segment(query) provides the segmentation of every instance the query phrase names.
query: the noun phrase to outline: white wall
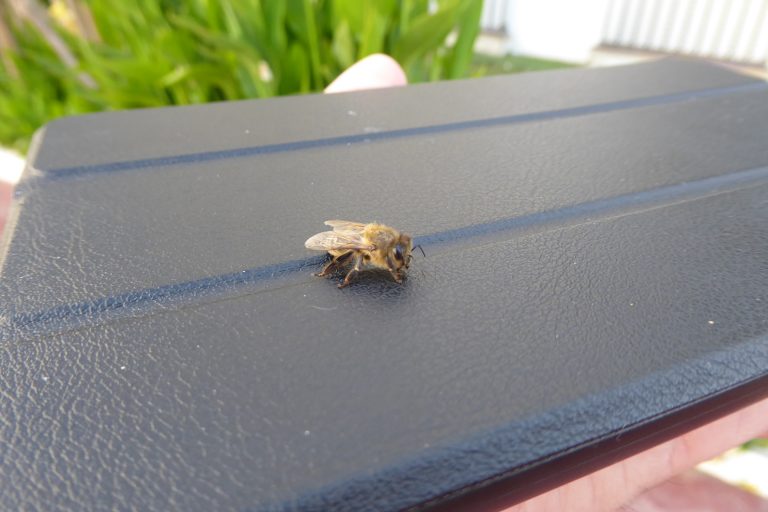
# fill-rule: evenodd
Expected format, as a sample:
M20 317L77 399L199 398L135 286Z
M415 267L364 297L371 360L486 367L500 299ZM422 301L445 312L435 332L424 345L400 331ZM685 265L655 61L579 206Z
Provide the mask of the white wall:
M587 64L593 48L601 44L636 50L671 53L726 60L742 63L768 65L768 0L485 0L482 21L484 30L506 31L506 48L513 53Z
M507 32L509 39L509 49L513 53L577 63L588 63L593 48L599 44L608 0L509 0L507 6Z
M719 59L751 64L768 64L768 0L644 0L640 2L633 0L611 0L603 33L603 43L611 45L646 50L685 54L700 57Z

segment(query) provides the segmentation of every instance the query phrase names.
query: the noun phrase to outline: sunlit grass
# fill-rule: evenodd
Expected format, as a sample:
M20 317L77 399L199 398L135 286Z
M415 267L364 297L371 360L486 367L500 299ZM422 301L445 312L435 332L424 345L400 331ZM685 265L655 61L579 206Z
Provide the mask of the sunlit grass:
M94 20L95 34L76 24L63 2L55 2L47 21L77 61L76 66L68 65L28 19L20 19L6 6L0 13L12 36L14 48L5 47L0 64L0 144L25 152L35 129L59 116L95 111L198 103L320 91L355 60L377 51L393 55L403 66L411 82L468 76L482 5L482 0L438 0L433 11L428 0L220 0L136 0L129 2L114 0L75 1ZM445 41L453 31L457 37L450 47Z

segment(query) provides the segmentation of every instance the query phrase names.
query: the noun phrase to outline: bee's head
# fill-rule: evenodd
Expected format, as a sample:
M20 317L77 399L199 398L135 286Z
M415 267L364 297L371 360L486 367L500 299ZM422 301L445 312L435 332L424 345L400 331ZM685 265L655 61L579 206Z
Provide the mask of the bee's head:
M392 257L396 267L395 270L399 270L403 267L408 268L410 261L412 257L411 253L412 249L412 238L406 234L400 234L398 239L392 250Z

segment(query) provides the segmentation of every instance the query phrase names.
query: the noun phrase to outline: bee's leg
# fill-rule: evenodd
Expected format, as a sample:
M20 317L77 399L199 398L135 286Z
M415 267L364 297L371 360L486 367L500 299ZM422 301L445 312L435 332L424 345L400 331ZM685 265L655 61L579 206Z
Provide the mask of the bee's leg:
M402 284L402 277L400 273L391 269L389 269L389 271L396 283L401 284Z
M387 256L387 258L388 270L393 278L398 284L402 284L402 278L400 272L394 270L394 264L389 256Z
M354 257L354 263L353 267L347 274L343 282L337 286L339 288L343 288L349 285L351 279L359 273L363 259L362 254L358 253Z
M327 275L338 267L343 266L351 256L352 252L351 251L335 257L324 267L322 271L314 275L322 277Z

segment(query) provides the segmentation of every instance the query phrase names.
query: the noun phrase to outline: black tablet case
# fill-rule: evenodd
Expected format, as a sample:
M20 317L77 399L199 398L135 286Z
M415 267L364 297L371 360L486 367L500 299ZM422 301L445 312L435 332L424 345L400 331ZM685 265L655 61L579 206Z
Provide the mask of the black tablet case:
M320 95L82 116L55 121L40 132L16 195L3 240L0 288L0 508L7 510L397 510L417 508L490 510L522 500L768 395L768 89L766 83L706 64L671 60L611 69L557 71L325 96ZM394 284L385 273L369 272L347 289L337 290L336 281L313 277L324 259L302 245L331 218L384 222L414 234L428 256L417 254L404 285Z

